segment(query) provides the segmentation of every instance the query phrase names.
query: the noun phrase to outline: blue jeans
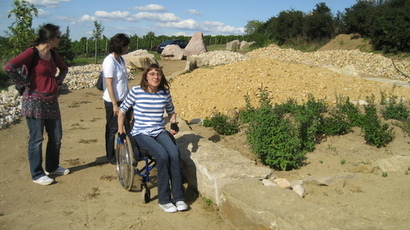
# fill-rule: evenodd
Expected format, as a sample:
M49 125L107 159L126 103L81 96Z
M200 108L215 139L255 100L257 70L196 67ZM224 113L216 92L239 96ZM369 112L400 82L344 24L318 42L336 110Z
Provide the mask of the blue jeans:
M31 174L33 181L45 175L44 170L42 166L42 146L44 130L44 127L48 135L48 140L46 149L45 166L46 171L51 172L55 171L59 165L60 150L61 146L62 132L62 128L61 119L43 119L33 118L27 117L26 119L29 130L28 152L28 156Z
M180 155L178 147L171 138L169 132L162 132L158 136L154 137L146 135L137 135L133 137L140 147L148 151L151 156L156 160L157 174L158 200L160 204L166 204L171 202L184 201L183 192L182 173L180 159Z

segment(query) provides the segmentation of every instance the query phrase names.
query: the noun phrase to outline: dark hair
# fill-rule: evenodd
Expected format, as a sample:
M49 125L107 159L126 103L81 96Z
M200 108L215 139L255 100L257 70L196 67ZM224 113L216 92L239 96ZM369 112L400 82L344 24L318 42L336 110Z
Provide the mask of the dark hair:
M38 46L36 45L47 43L58 36L59 36L60 31L60 27L56 25L50 24L46 24L40 28L38 32L38 38L30 44L32 45L30 46Z
M110 39L109 46L109 52L111 53L113 52L119 55L121 55L123 51L122 52L122 48L130 44L130 40L127 35L126 35L122 33L118 33Z
M154 70L158 71L161 75L162 75L160 85L159 83L158 89L161 90L165 91L169 90L169 84L164 74L163 75L162 67L161 67L157 64L150 64L144 71L142 75L142 79L141 80L140 85L143 90L147 92L148 88L148 83L147 76L149 71Z

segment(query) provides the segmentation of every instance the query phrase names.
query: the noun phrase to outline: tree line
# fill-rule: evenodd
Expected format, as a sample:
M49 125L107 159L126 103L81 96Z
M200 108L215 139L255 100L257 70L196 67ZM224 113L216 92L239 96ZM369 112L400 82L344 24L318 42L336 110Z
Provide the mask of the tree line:
M314 43L323 44L339 34L346 34L357 33L369 39L375 50L379 50L385 53L391 53L410 52L410 0L358 0L356 4L348 8L343 12L337 12L336 15L332 15L331 10L325 3L319 3L312 11L307 13L295 10L282 11L276 16L272 17L265 22L255 20L249 21L245 28L245 39L255 41L262 46L274 43L281 46L286 44L288 45L304 43Z
M410 52L410 12L410 0L358 0L356 4L335 15L331 14L331 9L324 3L317 4L314 9L307 13L294 10L281 11L278 15L272 17L265 22L255 20L249 21L245 27L245 35L214 36L204 35L205 45L225 44L233 40L255 41L255 47L262 47L274 43L280 46L305 43L314 43L323 44L340 33L357 33L364 37L369 38L375 50L380 50L386 53ZM30 2L23 0L13 0L13 7L8 16L16 19L8 29L8 37L0 37L0 59L4 61L20 53L26 48L29 41L36 36L36 30L32 28L33 18L38 16L38 10ZM104 28L101 22L94 21L93 37L83 37L77 41L71 41L69 26L62 33L62 39L57 51L67 62L71 61L76 57L90 57L107 54L109 38L103 35ZM190 36L156 36L154 32L150 32L145 35L139 36L135 34L130 36L130 50L143 49L153 51L157 45L166 40L173 39L183 39L189 41Z

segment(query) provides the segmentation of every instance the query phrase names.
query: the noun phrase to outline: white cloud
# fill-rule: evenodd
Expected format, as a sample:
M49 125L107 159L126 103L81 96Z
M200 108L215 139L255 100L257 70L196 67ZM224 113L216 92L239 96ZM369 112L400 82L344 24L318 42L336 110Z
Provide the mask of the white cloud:
M190 14L195 15L199 15L202 13L194 9L190 9L185 12L188 12Z
M88 15L84 15L77 20L80 22L94 21L98 19L97 18L93 16Z
M132 19L136 21L141 21L143 20L152 21L167 22L172 21L172 22L176 21L180 21L181 19L176 16L175 14L171 13L166 13L160 14L156 13L144 12L140 12L140 13L133 15L132 14Z
M96 11L95 14L96 17L104 18L115 19L127 19L130 15L131 14L127 11L115 11L111 12L103 11Z
M42 10L44 9L38 9L38 17L43 18L45 18L49 16L51 14L47 11Z
M150 5L142 6L138 6L131 9L137 10L144 11L166 11L166 8L160 5L156 4L151 4Z
M47 8L56 8L60 7L60 2L71 2L71 0L26 0L30 3L31 3L36 6L43 6Z
M244 32L244 28L237 28L230 26L228 26L220 22L213 22L209 21L203 22L198 22L194 20L190 19L189 19L177 22L175 22L157 23L156 26L166 28L183 29L199 31L207 32L211 32L214 34L243 34Z

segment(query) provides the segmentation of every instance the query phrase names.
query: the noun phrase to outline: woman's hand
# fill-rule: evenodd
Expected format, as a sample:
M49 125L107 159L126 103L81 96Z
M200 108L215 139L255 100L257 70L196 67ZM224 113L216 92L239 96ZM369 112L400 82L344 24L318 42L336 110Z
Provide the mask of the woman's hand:
M170 133L173 135L175 135L179 132L179 128L177 123L171 123L170 127L171 129Z

